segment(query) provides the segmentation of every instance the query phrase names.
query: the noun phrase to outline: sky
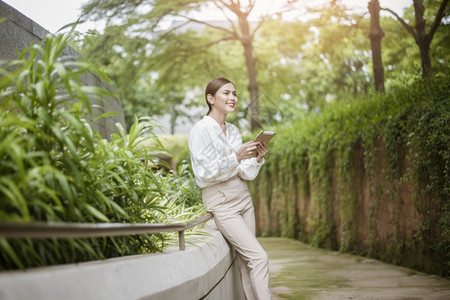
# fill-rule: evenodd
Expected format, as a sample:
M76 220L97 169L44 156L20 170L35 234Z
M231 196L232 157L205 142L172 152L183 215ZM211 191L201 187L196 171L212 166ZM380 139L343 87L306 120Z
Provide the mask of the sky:
M65 25L76 21L80 15L80 7L89 0L0 0L15 8L28 17L52 33L56 32ZM379 0L380 5L383 7L387 7L402 15L404 8L409 6L412 4L412 0ZM268 8L274 9L279 0L256 0L257 5L262 4L261 12L267 11ZM349 6L365 9L369 0L342 0L343 3ZM83 32L96 27L96 25L92 23L89 23L77 26L77 30ZM309 1L305 1L305 3L312 3Z
M13 7L49 31L53 33L57 32L62 27L65 25L76 21L80 14L80 8L82 4L88 2L85 0L0 0Z

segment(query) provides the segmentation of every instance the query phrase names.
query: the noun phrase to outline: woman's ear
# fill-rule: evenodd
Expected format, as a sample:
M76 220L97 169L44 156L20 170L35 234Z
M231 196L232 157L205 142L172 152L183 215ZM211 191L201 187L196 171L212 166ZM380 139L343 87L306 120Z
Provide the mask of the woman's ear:
M210 94L208 94L207 97L207 99L210 104L214 104L214 97Z

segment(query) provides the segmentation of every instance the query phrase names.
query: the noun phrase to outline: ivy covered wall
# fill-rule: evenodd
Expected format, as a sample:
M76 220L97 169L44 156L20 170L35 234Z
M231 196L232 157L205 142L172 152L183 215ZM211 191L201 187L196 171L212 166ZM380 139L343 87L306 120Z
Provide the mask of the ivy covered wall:
M267 236L283 236L297 239L316 246L364 255L427 272L446 276L450 275L450 107L448 70L428 82L423 82L419 79L410 83L400 83L384 95L375 95L343 100L333 104L325 111L304 117L292 123L276 129L277 135L270 145L270 153L258 178L250 184L257 214L258 235Z

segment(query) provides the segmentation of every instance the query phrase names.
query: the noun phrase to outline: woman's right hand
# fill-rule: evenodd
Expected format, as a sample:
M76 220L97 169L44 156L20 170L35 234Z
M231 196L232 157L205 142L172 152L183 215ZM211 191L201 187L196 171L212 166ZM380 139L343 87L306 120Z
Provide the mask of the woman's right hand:
M242 159L245 159L255 157L257 146L261 142L255 142L251 141L243 144L242 145L236 153L236 157L239 163Z

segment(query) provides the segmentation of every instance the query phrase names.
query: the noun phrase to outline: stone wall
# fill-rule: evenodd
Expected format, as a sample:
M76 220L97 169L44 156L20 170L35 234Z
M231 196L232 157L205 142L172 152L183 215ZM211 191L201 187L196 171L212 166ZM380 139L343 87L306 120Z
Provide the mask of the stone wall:
M33 43L40 43L46 36L49 32L27 17L4 2L0 1L0 19L6 19L0 25L0 61L8 61L18 58L17 53L28 47ZM122 106L119 99L108 97L104 101L92 100L92 104L95 105L94 112L94 117L102 114L106 112L117 112L118 114L114 116L105 117L100 119L93 124L93 129L98 131L102 136L106 138L110 137L111 133L116 132L115 123L121 123L125 129L125 124ZM96 86L109 89L97 76L87 73L82 76L81 80L83 84L91 86ZM65 55L76 57L81 56L72 47L66 47L64 51Z
M290 179L282 181L278 166L264 166L258 178L250 184L257 218L257 234L264 236L280 236L297 239L316 246L368 256L429 273L440 274L446 271L444 257L436 249L437 240L442 239L442 230L439 226L440 210L440 203L424 197L417 189L417 182L413 181L415 171L411 162L406 158L405 154L415 150L403 145L397 145L398 157L404 157L399 163L399 174L390 174L386 159L384 140L379 139L370 150L372 159L368 159L366 151L360 143L354 146L351 163L347 166L343 176L338 160L330 152L325 184L311 174L309 170L304 170L304 174L283 174Z

